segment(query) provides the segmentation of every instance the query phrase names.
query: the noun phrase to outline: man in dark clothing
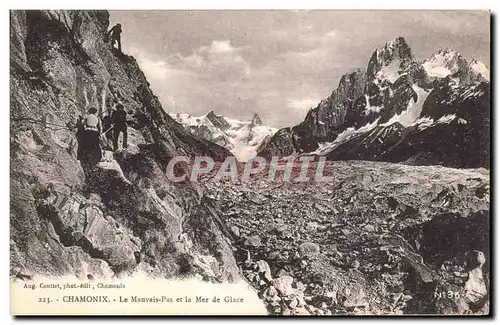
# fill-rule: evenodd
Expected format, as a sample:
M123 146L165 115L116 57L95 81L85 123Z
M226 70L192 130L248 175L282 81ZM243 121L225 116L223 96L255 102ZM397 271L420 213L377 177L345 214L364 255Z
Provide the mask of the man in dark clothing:
M74 39L77 43L82 43L83 37L81 32L81 28L83 21L83 17L84 13L80 10L75 10L74 13L73 23L71 27L71 32Z
M128 138L127 129L127 114L122 104L117 104L117 110L112 113L111 118L114 125L113 128L113 142L114 150L117 151L118 149L118 142L120 133L123 133L123 149L127 148L127 136Z
M112 47L114 47L115 42L118 42L118 49L121 53L121 34L122 32L121 25L122 24L118 23L108 32L108 37L110 37L110 39Z
M77 152L77 160L83 160L83 146L82 144L84 140L84 116L80 115L75 126L77 130L76 133L76 137L78 145Z
M132 117L135 122L133 127L138 130L140 130L147 143L153 142L152 133L151 135L150 127L152 123L150 114L146 111L148 110L144 108L141 110L136 112Z

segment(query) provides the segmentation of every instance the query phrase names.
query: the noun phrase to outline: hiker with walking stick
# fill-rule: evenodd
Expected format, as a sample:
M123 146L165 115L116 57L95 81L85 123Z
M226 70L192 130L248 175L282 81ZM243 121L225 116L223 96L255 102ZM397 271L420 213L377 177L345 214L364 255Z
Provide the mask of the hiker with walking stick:
M112 131L113 127L113 123L112 116L113 110L114 109L110 108L106 111L106 114L102 119L103 132L101 136L104 136L106 150L112 150L113 138L113 133Z

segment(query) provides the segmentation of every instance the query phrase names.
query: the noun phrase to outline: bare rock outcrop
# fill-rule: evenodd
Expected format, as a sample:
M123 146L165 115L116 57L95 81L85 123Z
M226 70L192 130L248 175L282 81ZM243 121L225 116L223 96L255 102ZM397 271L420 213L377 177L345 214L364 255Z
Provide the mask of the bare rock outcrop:
M171 158L178 155L194 155L202 152L219 161L232 154L222 147L192 135L166 113L155 95L135 59L111 47L104 37L109 25L109 15L107 11L77 10L43 10L39 11L11 11L11 110L11 268L13 274L38 275L75 275L81 278L118 276L139 270L166 278L198 275L208 281L237 281L241 276L226 237L225 227L220 223L218 214L204 198L204 189L199 186L173 184L165 177L165 168ZM77 143L74 126L77 119L92 106L102 112L112 101L122 102L134 122L129 133L129 148L121 152L104 152L104 158L94 169L83 169L76 157Z
M489 237L489 172L484 169L463 170L436 166L411 166L387 163L352 161L348 162L327 162L326 173L334 176L332 183L299 182L277 183L268 180L265 174L258 175L249 182L230 184L207 181L206 185L213 191L214 203L220 210L224 221L231 227L238 227L242 238L233 238L233 245L238 248L237 259L247 278L259 292L271 313L287 315L367 314L371 315L418 314L488 314L490 268ZM266 281L259 270L263 259L269 265L272 281ZM258 246L247 245L244 238L257 235L262 243Z

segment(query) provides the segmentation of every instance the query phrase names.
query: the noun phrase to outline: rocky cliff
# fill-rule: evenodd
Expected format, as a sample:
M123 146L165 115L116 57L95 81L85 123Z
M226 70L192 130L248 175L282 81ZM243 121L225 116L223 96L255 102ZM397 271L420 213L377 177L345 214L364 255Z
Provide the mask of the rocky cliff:
M165 167L171 158L178 155L207 154L220 161L230 154L228 150L191 134L165 112L134 58L115 50L104 39L109 23L109 14L105 11L10 11L11 60L10 65L11 109L11 134L10 138L11 158L11 274L18 277L38 275L75 275L81 278L107 277L141 271L159 277L199 277L209 281L236 281L240 275L217 212L204 197L204 188L195 185L175 186L165 176ZM115 100L123 103L130 116L138 117L129 131L129 149L114 153L107 151L95 171L83 170L76 156L75 121L92 106L102 110Z
M173 184L165 177L165 167L174 156L207 154L219 162L231 154L227 149L194 135L166 114L134 59L111 48L103 39L110 19L106 11L11 11L11 102L10 147L11 177L10 228L11 276L25 280L40 275L58 276L73 275L83 279L109 278L140 272L163 278L195 278L212 282L231 282L247 278L273 315L404 314L487 314L489 310L490 274L489 219L489 171L483 168L465 170L438 166L412 166L383 162L327 162L324 173L335 177L330 183L299 182L275 182L258 173L248 182L217 181L208 174L203 184ZM307 116L302 129L284 128L263 142L259 151L287 156L306 150L324 150L324 154L357 155L347 143L368 153L371 160L390 152L412 152L417 153L395 159L417 164L437 158L420 138L426 131L431 142L444 133L432 134L433 130L463 128L475 137L476 126L488 123L489 84L479 79L473 86L457 84L454 76L418 79L422 71L400 39L373 54L368 71L357 71L343 78L338 89ZM128 149L117 152L105 151L103 160L93 170L83 169L76 157L75 120L92 106L102 110L115 100L123 103L134 119ZM344 123L352 118L351 111L363 108L363 121L359 127ZM225 120L212 113L207 118L221 129L229 130ZM395 123L380 123L390 112L402 117ZM458 152L457 160L474 148L465 146L462 153L452 146L441 149ZM413 118L418 107L419 123L407 125L404 116ZM394 77L394 61L408 73ZM313 143L304 142L300 135L310 132ZM263 125L258 116L248 123L255 127ZM487 131L480 138L479 147L489 140ZM332 143L319 147L318 139ZM476 72L482 68L474 62Z
M473 59L469 64L460 54L448 49L439 51L429 59L422 62L417 61L410 47L402 37L398 37L373 52L365 68L344 75L331 95L309 111L304 121L298 125L280 130L266 145L261 147L259 153L265 156L297 153L325 155L329 160L350 160L354 159L399 162L417 164L440 164L453 167L488 167L490 108L489 71L485 65ZM289 138L294 139L287 148L275 144L287 142Z

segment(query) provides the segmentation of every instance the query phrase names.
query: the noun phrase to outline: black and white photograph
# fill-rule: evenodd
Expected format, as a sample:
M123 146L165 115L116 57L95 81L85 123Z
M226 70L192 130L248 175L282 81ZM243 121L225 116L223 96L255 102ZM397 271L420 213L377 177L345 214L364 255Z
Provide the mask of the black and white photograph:
M170 315L362 316L487 316L491 314L490 197L491 130L491 11L484 10L10 10L10 118L10 282L12 315Z

